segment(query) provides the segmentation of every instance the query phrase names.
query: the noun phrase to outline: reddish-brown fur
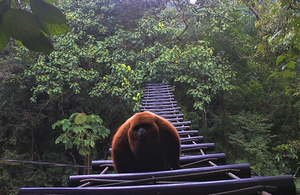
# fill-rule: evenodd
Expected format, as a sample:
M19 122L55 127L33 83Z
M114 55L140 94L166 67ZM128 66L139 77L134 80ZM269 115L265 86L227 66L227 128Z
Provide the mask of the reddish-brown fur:
M174 126L167 120L148 111L145 111L134 115L130 118L119 128L114 137L112 143L112 157L114 164L115 170L117 173L136 172L161 171L161 170L176 169L181 167L178 163L180 155L180 138Z

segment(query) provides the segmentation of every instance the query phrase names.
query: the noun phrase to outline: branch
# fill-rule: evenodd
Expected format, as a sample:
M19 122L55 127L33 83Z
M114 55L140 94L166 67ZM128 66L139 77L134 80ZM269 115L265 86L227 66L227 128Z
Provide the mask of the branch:
M261 19L259 15L258 11L253 4L250 8L249 6L249 9L255 16L257 20L260 20Z

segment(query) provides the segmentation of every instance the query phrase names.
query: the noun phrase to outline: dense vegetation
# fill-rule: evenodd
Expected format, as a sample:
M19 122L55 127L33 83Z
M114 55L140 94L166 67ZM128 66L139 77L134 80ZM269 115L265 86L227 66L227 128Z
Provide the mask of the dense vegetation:
M187 120L191 120L194 129L199 129L199 133L205 137L205 141L216 143L218 152L225 152L229 163L250 163L253 175L268 175L293 174L299 178L298 159L300 150L299 129L300 110L299 91L299 58L300 54L299 35L299 1L254 0L250 1L216 0L202 0L193 4L184 0L60 0L54 3L66 16L68 26L73 30L65 35L50 36L54 50L49 54L33 52L11 40L0 52L0 158L87 165L94 159L106 159L111 140L117 128L130 116L137 111L146 82L165 82L172 85L177 100ZM88 170L37 165L0 162L0 190L7 194L16 194L21 186L65 186L69 175L87 173ZM0 33L4 33L3 26L0 22ZM27 10L27 3L22 7Z

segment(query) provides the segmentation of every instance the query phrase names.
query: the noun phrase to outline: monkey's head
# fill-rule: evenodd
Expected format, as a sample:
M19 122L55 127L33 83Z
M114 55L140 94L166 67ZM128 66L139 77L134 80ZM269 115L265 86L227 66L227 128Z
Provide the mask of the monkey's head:
M160 141L159 128L156 123L155 121L157 121L157 116L150 112L144 112L136 114L133 117L128 120L131 120L130 126L128 130L128 137L130 145L130 147L132 151L137 158L141 158L148 153L154 152L156 149L160 147Z

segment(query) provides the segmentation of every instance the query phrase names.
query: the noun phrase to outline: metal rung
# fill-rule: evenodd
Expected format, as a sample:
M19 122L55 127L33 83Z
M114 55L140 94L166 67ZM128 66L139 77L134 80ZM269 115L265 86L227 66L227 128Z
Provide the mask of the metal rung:
M140 109L140 111L145 111L156 112L171 111L177 111L181 109L180 107L170 107L172 108L168 108L154 109Z
M171 114L176 114L180 112L177 110L173 110L175 111L161 111L163 112L155 111L156 112L152 111L152 112L160 116L160 115Z
M151 99L155 99L156 100L158 98L171 98L175 96L173 95L154 95L152 96L144 96L145 101L146 100L149 99L147 100Z
M186 131L178 131L178 133L180 136L189 135L198 135L198 130L188 130Z
M136 195L144 194L142 195L163 194L171 194L175 195L184 194L195 194L200 195L215 194L238 189L243 189L258 186L277 186L277 188L273 188L263 187L262 190L274 189L271 191L274 192L278 195L295 195L296 193L294 183L294 179L292 175L288 175L286 176L276 176L253 178L230 180L211 181L205 182L196 182L182 183L172 184L164 185L166 184L152 185L124 186L102 187L83 187L79 188L75 187L56 187L48 188L50 187L28 188L21 188L18 195L33 194L63 194L67 195L76 194L81 194L86 195L97 194L121 195L125 194Z
M195 151L199 151L199 149L202 149L204 151L214 151L215 147L214 143L203 143L201 144L181 144L181 151L184 152L190 151L188 152Z
M163 101L174 100L174 98L159 98L155 99L146 99L148 100L144 99L143 98L142 102L158 102Z
M179 122L183 120L183 118L168 118L167 120L171 122L175 121Z
M172 105L178 104L177 103L177 101L167 101L163 102L156 102L152 103L154 102L149 103L145 103L144 101L143 106L152 105L157 105L157 106L166 104L167 105L171 104Z
M172 123L171 124L175 126L178 125L184 125L191 124L191 121L185 121L181 122L177 122L175 123L176 122Z
M138 108L143 109L144 109L144 110L156 108L156 109L165 108L172 108L176 107L176 104L172 104L168 105L157 105L145 106L143 105Z
M94 175L96 174L90 175L75 175L69 177L69 182L68 186L73 187L79 186L88 181L88 180L97 182L98 179L98 184L108 184L116 183L119 181L124 181L115 185L127 185L131 183L137 183L140 181L134 182L137 180L144 180L148 181L154 178L158 181L209 181L215 179L221 180L222 179L231 179L225 173L231 171L235 173L241 178L249 178L251 175L250 167L249 164L235 164L233 165L226 165L214 167L210 167L192 168L172 170L160 171L153 172L135 173L110 174Z
M149 90L143 93L148 95L151 94L167 93L170 94L172 93L172 90L170 89L161 89L157 90L155 89L151 89L153 90Z
M186 130L190 129L190 126L176 126L174 127L178 130Z
M180 138L181 143L189 142L194 141L198 141L203 142L203 136L194 136L194 137Z

